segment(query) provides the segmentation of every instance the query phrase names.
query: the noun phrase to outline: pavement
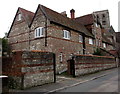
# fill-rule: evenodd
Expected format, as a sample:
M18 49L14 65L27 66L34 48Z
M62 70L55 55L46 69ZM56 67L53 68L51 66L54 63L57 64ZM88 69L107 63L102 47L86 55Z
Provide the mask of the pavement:
M47 94L55 92L63 89L75 86L89 81L99 78L105 76L109 74L113 71L117 69L118 68L114 68L112 69L106 70L95 73L82 76L77 77L73 77L75 78L69 76L63 75L57 75L56 79L57 77L57 79L56 83L51 83L35 87L29 88L30 89L20 90L10 90L10 92L29 92L27 93L31 92L35 92L33 93L37 92L35 93L40 92L43 94Z

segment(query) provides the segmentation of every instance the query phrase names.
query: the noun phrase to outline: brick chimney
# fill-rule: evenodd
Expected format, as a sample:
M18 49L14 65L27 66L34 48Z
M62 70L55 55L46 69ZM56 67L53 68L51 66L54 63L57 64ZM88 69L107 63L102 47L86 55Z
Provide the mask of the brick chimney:
M71 15L71 19L74 19L75 17L75 10L73 9L70 10Z

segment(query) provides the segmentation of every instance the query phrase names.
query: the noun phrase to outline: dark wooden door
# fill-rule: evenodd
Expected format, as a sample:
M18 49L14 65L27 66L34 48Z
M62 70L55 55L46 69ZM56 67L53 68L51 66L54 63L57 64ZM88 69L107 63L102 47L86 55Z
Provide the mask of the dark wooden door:
M74 76L75 76L75 67L74 60L68 60L68 74Z

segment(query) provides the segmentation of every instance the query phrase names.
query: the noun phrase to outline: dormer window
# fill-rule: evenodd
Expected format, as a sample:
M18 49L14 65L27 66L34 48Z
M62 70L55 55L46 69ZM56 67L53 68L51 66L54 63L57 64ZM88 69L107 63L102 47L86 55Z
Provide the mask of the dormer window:
M43 27L39 27L35 29L35 38L43 37L44 35L44 28Z
M68 39L70 39L70 32L66 30L63 30L63 38Z
M18 21L22 20L22 14L18 14L17 18L17 22Z

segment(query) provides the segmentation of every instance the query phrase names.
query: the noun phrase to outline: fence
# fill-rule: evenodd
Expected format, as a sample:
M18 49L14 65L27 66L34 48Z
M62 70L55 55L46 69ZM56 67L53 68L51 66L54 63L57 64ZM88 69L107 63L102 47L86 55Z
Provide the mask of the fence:
M38 52L32 51L16 51L18 52L13 52L11 58L3 58L3 73L4 75L8 75L10 79L11 78L14 79L14 80L15 85L16 83L15 88L20 88L22 89L34 86L41 85L47 83L55 82L56 81L55 74L55 54L49 52L45 52L37 51Z

